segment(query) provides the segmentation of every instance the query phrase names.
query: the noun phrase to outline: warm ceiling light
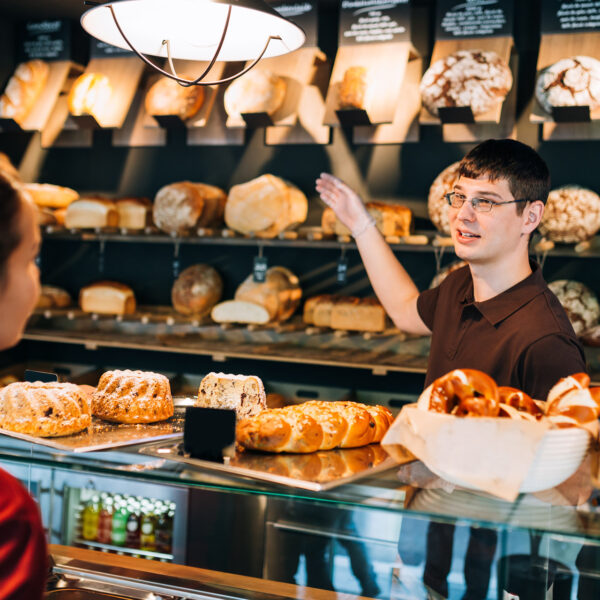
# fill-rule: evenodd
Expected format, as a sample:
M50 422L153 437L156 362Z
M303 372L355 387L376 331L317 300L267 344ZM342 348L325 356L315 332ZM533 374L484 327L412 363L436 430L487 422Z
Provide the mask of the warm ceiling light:
M133 51L145 62L165 75L185 85L197 84L208 85L232 80L246 72L262 58L278 56L298 49L305 42L305 35L300 27L280 15L262 0L113 0L93 7L82 15L81 24L85 31L95 38L114 46ZM218 81L206 82L202 80L216 61L253 61L250 65L235 75ZM172 58L210 62L209 67L196 79L192 81L178 77L172 63ZM170 72L163 70L146 56L169 58Z

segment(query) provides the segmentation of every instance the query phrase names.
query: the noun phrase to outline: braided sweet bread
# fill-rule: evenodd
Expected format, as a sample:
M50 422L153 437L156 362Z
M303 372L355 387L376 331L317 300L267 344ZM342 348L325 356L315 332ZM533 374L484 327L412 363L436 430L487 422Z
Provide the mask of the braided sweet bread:
M77 385L69 383L45 382L15 382L5 387L0 390L0 428L20 433L43 437L55 437L78 433L89 426L91 422L90 407L88 397Z
M165 376L156 373L126 370L106 371L100 378L97 388L92 397L92 414L105 420L123 423L151 423L167 419L174 414L174 410L169 381Z
M236 437L239 444L248 449L269 452L311 453L320 450L358 447L380 441L394 419L389 410L381 406L370 406L353 402L340 402L310 401L304 403L277 409L265 410L254 416L240 421L237 426Z

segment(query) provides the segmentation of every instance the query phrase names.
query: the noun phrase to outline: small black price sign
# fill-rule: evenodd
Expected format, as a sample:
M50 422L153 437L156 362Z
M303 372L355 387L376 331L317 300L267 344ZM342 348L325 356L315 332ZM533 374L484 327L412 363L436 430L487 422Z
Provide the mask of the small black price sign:
M574 1L566 2L563 0L542 0L541 32L544 34L600 31L600 2L596 1Z
M317 31L318 27L317 10L317 4L316 0L308 0L303 2L286 2L276 1L270 2L271 6L283 17L293 22L303 30L306 36L304 47L317 47Z
M52 382L58 382L58 375L54 373L45 372L27 369L25 372L24 378L26 382L45 382L43 383Z
M514 9L513 0L469 0L461 2L454 0L438 0L436 14L436 40L463 38L513 36L513 13Z
M90 58L106 58L120 56L126 56L133 55L133 51L120 48L99 40L95 38L91 38L90 47Z
M343 285L346 283L347 279L348 265L348 261L346 257L342 255L339 259L337 265L336 279L338 284Z
M66 60L71 60L71 21L60 19L50 19L39 21L28 21L22 24L19 31L18 58L20 62L36 59L51 61Z
M253 280L258 283L261 283L265 281L268 264L267 258L261 255L254 257L253 270Z
M410 41L410 0L342 0L341 5L339 32L339 45L352 45L372 43Z

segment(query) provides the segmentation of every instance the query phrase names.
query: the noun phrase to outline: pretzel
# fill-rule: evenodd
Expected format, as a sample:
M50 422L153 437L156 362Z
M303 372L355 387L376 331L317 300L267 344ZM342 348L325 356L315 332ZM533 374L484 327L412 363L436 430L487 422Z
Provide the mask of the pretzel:
M498 388L501 417L503 412L512 418L515 416L512 412L505 409L506 406L511 407L520 413L528 414L538 420L541 419L544 413L530 396L518 389L507 386L501 386ZM515 415L518 417L523 415Z
M560 379L550 391L548 395L546 415L551 419L556 426L561 427L572 425L582 425L595 421L600 415L600 388L589 388L590 378L586 373L579 373Z
M499 410L498 389L496 384L492 378L483 372L472 369L456 369L439 378L433 382L430 393L428 409L437 412L454 414L458 416L498 416Z

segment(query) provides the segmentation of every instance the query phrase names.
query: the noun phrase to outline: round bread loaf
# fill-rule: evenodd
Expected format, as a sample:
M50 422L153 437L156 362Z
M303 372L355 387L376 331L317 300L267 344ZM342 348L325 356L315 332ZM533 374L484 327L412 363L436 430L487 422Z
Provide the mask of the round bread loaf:
M90 425L91 421L90 406L86 394L80 390L78 386L70 383L44 382L17 382L0 389L0 427L7 430L42 437L54 437L68 435L82 431Z
M151 115L175 115L184 120L188 119L197 113L204 101L204 87L199 85L183 86L176 81L168 77L161 77L153 84L146 95L145 102L146 111ZM191 80L196 78L189 75L180 75L180 77Z
M286 91L286 85L285 80L266 69L255 68L232 82L226 90L224 96L225 111L231 116L238 117L243 113L259 113L264 112L271 115L277 111L283 103Z
M428 197L428 211L430 219L438 231L445 235L451 235L448 213L449 206L447 201L445 195L453 191L459 177L458 169L460 162L455 162L444 169L435 179L431 185Z
M182 271L172 287L171 298L175 310L181 314L202 316L208 314L212 308L221 299L223 288L223 282L218 272L208 264L195 264Z
M300 302L302 293L297 276L285 267L274 266L267 269L264 282L258 282L254 281L253 275L248 276L244 282L237 288L234 300L248 302L264 307L267 311L271 321L283 321L289 319L298 307Z
M588 239L597 233L600 228L600 196L591 190L573 185L569 185L551 191L549 195L539 229L542 234L555 242L572 243L577 243Z
M548 284L549 288L557 297L566 312L576 334L579 335L598 324L600 316L600 305L595 294L591 289L581 282L570 280L557 280Z
M562 59L543 70L538 76L535 91L537 100L546 112L552 113L552 107L569 106L589 106L591 111L600 106L600 61L594 58L586 56L575 56Z
M230 189L224 213L225 221L228 227L243 234L251 234L261 238L273 238L286 229L305 221L307 216L308 208L308 202L306 197L298 188L278 177L270 174L266 174L245 183L236 185Z
M158 373L126 370L106 371L101 377L92 398L92 414L104 420L122 423L150 423L164 420L169 418L174 414L174 410L169 381L166 377Z
M88 114L97 118L102 115L106 108L110 103L112 92L112 88L109 79L106 75L99 73L84 73L75 81L70 91L68 98L68 106L71 114L77 116Z
M494 52L478 50L459 50L433 63L423 76L420 87L423 104L429 112L438 117L439 107L463 107L470 106L474 115L484 114L505 98L512 86L512 74L507 64Z

